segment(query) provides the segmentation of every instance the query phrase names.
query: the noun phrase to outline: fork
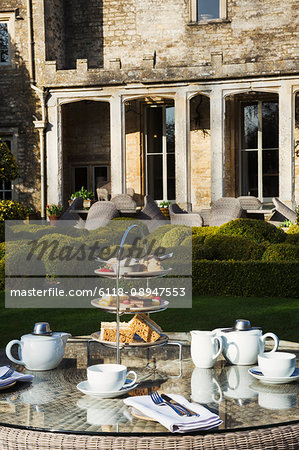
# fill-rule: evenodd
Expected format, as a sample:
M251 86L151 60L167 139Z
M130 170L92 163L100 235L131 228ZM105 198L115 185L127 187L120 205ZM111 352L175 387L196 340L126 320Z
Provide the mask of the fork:
M189 416L187 417L193 416L188 412L182 409L184 408L177 407L163 400L163 399L158 392L153 392L150 394L151 400L152 398L153 403L159 406L165 406L165 405L170 407L180 416Z
M0 375L0 380L3 380L8 378L13 374L14 370L14 368L13 370L10 366L7 371L1 376Z

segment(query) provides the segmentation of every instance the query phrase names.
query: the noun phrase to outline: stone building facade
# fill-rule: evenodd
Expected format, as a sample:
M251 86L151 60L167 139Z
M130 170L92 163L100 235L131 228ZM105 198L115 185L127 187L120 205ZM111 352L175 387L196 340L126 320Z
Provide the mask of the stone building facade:
M268 204L274 195L292 207L299 203L299 41L298 0L149 0L145 2L140 0L0 0L0 137L9 141L20 165L22 177L12 185L14 197L44 209L44 201L53 203L66 202L72 192L83 185L91 191L105 185L114 196L132 186L140 197L147 192L157 200L176 200L181 206L197 210L224 196L255 195Z

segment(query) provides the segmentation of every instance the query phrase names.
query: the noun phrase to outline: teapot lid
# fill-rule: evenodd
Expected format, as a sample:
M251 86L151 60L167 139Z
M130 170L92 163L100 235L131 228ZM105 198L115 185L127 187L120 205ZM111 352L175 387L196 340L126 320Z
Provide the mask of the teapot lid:
M32 333L33 335L46 336L50 336L53 334L50 328L50 327L49 323L45 322L37 322L39 323L35 323L34 328Z
M234 327L221 330L224 332L241 331L241 332L245 331L256 330L261 330L261 328L259 327L251 327L250 321L246 319L237 319L235 322Z

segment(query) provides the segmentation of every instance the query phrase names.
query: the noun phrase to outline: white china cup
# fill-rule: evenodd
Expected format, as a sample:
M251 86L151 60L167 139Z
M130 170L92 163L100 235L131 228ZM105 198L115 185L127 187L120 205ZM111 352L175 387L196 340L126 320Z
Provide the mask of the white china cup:
M295 370L296 366L296 355L291 353L281 352L269 352L258 355L258 364L260 369L265 377L270 377L279 378L288 377L292 375Z
M222 350L222 341L221 337L216 336L215 332L209 331L202 331L192 330L191 333L191 356L194 363L196 367L201 368L212 368L217 358L220 354Z
M128 372L126 366L119 364L97 364L87 368L87 377L91 388L100 392L115 392L119 390L124 387L128 387L133 386L136 382L137 378L137 374L132 370ZM134 374L134 379L130 382L125 384L126 379L130 374Z

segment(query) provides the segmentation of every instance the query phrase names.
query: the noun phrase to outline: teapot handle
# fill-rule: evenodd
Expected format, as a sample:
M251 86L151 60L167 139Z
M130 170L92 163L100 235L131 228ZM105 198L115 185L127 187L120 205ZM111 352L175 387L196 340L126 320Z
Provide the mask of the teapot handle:
M273 339L274 341L274 346L272 350L268 352L275 352L278 348L279 344L279 340L277 336L273 333L269 332L267 333L265 333L261 338L264 344L267 337L269 337Z
M21 348L21 341L17 340L13 340L9 342L6 347L6 354L9 359L13 362L17 364L25 365L23 364L25 364L22 360L18 360L13 357L11 353L11 349L13 345L19 345Z

